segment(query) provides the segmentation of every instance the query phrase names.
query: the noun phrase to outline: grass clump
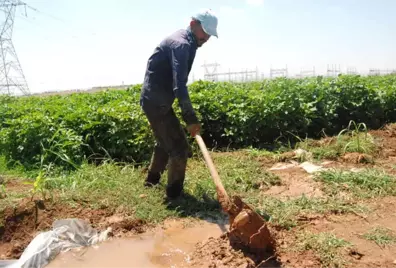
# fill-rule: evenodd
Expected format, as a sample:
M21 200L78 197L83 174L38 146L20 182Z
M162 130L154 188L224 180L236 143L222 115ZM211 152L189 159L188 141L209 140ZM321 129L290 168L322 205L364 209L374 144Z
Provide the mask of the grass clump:
M248 148L250 149L241 150L243 151L251 155L252 156L257 157L261 158L259 157L276 158L274 157L278 154L276 152L270 151L264 149Z
M243 196L249 196L252 192L257 194L264 190L268 189L272 186L281 184L281 179L276 175L263 169L260 162L253 156L243 153L211 153L214 163L226 190L231 194L237 194ZM215 197L215 185L204 160L201 157L190 162L187 176L193 185L197 183L205 183L206 188L209 189L213 197Z
M334 213L340 214L352 212L353 213L360 213L364 214L368 211L366 207L354 203L348 202L335 198L309 198L303 195L304 196L283 201L274 197L256 196L252 196L243 200L248 203L254 206L261 215L270 215L270 220L276 225L281 228L290 229L299 225L299 223L304 216L319 214Z
M388 246L386 245L396 244L396 233L390 229L388 228L378 226L378 227L373 228L364 234L363 237L368 240L375 242L378 246L383 247Z
M122 208L124 212L132 216L151 222L159 222L168 217L187 217L214 218L223 216L217 200L217 195L215 185L206 164L202 158L193 158L188 163L184 188L185 196L178 200L171 202L164 202L165 188L167 181L167 172L164 173L160 185L149 189L143 187L144 178L146 173L141 168L137 168L131 165L118 165L113 162L109 161L97 166L86 164L76 171L66 173L56 174L47 173L39 187L42 193L49 192L46 196L57 196L70 205L77 203L83 203L95 208L117 209ZM283 201L271 196L264 195L263 192L272 186L281 184L280 177L264 169L257 158L248 153L234 152L232 153L211 153L212 157L225 188L230 196L238 195L266 218L270 218L272 222L282 228L289 229L298 225L302 216L311 214L344 213L352 212L365 213L365 208L353 203L335 197L317 198L308 198L304 196Z
M332 196L337 196L342 192L347 192L358 198L370 198L388 196L396 196L396 178L382 171L375 169L365 169L364 171L356 172L340 170L333 169L335 170L328 170L318 173L315 177L315 179L324 183L325 183L324 190Z
M297 147L305 150L311 152L313 156L317 159L336 159L346 153L358 153L371 155L375 153L377 149L377 145L373 136L369 134L365 124L363 123L356 124L354 121L350 121L348 127L342 130L337 136L333 137L327 137L321 140L306 139L301 141L297 143Z
M368 133L367 126L363 123L356 124L354 121L350 121L348 127L340 132L338 136L339 144L342 145L342 153L351 152L355 152L360 153L371 154L375 152L376 146L373 136Z
M141 167L137 168L131 165L119 164L109 161L99 165L84 164L78 170L69 172L43 172L40 180L34 182L37 186L37 193L42 194L41 198L50 197L60 198L69 205L77 203L83 203L97 209L102 208L114 210L121 208L125 213L150 222L159 222L168 217L189 217L214 218L223 216L217 200L216 187L204 160L200 158L193 158L188 163L184 191L184 197L171 202L165 201L165 189L167 182L167 172L163 174L160 184L153 188L145 188L143 184L146 174ZM264 190L274 185L280 184L280 178L262 168L260 162L253 157L243 153L211 153L223 183L230 195L237 194L243 197L250 196L257 196Z
M341 251L351 246L351 243L334 235L335 234L325 232L317 233L312 233L305 231L298 235L297 242L297 250L304 251L308 250L312 250L317 256L321 262L324 267L343 267L346 263L345 259L342 256Z

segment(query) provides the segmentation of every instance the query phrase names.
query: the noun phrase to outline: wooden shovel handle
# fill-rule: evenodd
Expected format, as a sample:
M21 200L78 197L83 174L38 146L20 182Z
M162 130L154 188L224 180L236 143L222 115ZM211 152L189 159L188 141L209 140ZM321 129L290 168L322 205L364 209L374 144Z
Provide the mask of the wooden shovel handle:
M220 196L226 200L223 201L229 202L229 198L227 193L221 181L217 171L214 165L206 146L202 138L199 134L195 134L197 135L195 137L204 157L206 163L209 169L211 175L215 183L218 194Z

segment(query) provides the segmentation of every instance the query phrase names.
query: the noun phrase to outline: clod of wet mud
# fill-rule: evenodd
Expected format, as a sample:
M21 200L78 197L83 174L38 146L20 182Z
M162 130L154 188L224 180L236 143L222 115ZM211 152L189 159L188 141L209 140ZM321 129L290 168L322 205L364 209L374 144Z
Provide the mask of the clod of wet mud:
M190 256L190 267L196 267L221 268L225 267L234 268L242 268L265 267L281 267L277 261L276 256L268 256L260 259L256 256L240 249L235 248L231 245L227 234L224 234L216 238L212 237L205 241L197 244Z
M349 253L350 256L358 260L359 260L365 255L359 252L355 249L351 249Z
M112 226L113 232L118 233L122 232L135 231L135 233L142 233L146 230L145 229L144 227L146 223L142 220L128 219L123 219L123 220L113 223Z
M373 163L374 161L373 157L371 155L359 153L354 152L352 153L348 153L344 154L341 158L343 161L356 164L363 163Z
M229 240L236 246L246 247L249 250L258 254L264 254L267 252L274 252L276 247L275 242L269 230L265 220L250 206L248 204L243 202L239 196L233 196L232 206L228 212L230 219L230 232L228 232Z

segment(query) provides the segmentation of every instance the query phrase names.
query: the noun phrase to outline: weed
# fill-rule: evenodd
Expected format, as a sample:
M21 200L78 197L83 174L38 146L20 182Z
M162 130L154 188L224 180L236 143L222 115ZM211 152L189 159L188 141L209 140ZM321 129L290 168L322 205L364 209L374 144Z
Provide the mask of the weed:
M342 151L343 153L350 152L354 152L370 154L374 152L376 145L372 136L368 133L366 125L363 123L356 124L352 119L349 123L347 128L342 130L337 136L338 142L343 145Z
M249 195L250 192L255 191L264 190L274 185L280 185L281 179L276 175L263 169L260 163L256 158L250 155L239 153L226 154L218 153L212 153L213 160L226 190L232 193L244 196ZM189 163L189 174L187 175L191 180L192 184L205 182L206 188L213 189L213 194L215 193L215 189L213 181L203 159L199 158Z
M144 175L141 168L137 168L132 165L123 165L108 161L98 166L84 164L80 170L55 176L48 176L46 188L58 191L65 200L85 200L95 207L123 208L125 212L148 221L158 222L169 216L186 217L190 216L207 217L222 217L221 210L217 201L216 188L204 161L200 158L195 158L188 162L184 191L184 197L172 202L164 202L165 187L167 182L167 172L163 174L160 185L148 189L143 187ZM231 194L238 194L242 196L258 196L262 190L280 183L279 177L262 169L260 163L246 153L212 153L212 157L227 191Z
M368 240L373 241L379 246L382 247L392 244L396 244L396 233L390 229L389 228L381 227L375 227L369 231L364 234L363 237Z
M335 137L327 137L319 141L311 139L300 139L300 142L295 146L297 147L311 152L316 159L330 159L334 160L346 153L350 153L357 152L355 153L373 154L377 147L377 145L373 137L368 133L366 125L363 123L356 124L354 121L350 121L348 127L339 132L339 134Z
M314 178L317 180L325 183L324 190L332 196L339 196L340 193L344 192L350 193L359 198L371 198L390 195L392 196L396 195L396 178L382 171L375 169L366 169L363 171L357 172L338 170L333 170L328 170L317 173Z
M296 249L302 251L311 250L315 252L324 267L343 267L346 263L345 259L342 257L341 250L352 246L351 242L346 241L335 236L334 234L325 232L317 233L312 233L305 231L299 234L298 233L297 242L298 244Z
M69 158L65 152L62 152L63 148L63 143L51 140L50 147L46 149L42 143L41 144L43 149L43 153L40 157L40 166L38 170L38 174L35 179L33 183L32 196L32 200L36 193L40 193L43 200L47 200L47 195L49 194L52 200L53 196L52 193L48 186L50 180L49 175L55 171L60 166L56 166L50 161L46 160L54 155L57 157L56 160L60 159L62 161L66 164L72 166L76 171L79 167Z
M334 198L308 198L304 196L284 201L278 199L274 197L256 196L251 196L245 200L257 208L258 212L264 215L266 214L270 215L272 223L282 228L289 229L298 226L301 216L305 216L315 214L320 214L335 213L339 214L352 212L353 213L365 213L369 210L365 207L360 205Z
M80 170L72 174L51 178L48 185L54 189L58 189L66 200L82 200L89 201L92 206L99 207L108 207L112 208L123 207L127 213L146 220L156 222L170 216L186 217L190 216L205 217L222 217L217 200L215 186L203 160L195 159L189 162L185 184L185 196L170 204L164 203L164 189L167 179L165 172L160 185L151 189L146 189L142 187L144 176L141 170L130 166L121 166L110 162L96 167L87 164ZM259 168L259 163L241 154L225 156L221 154L214 154L213 158L218 168L222 181L230 195L239 194L244 201L251 205L264 216L269 215L274 223L282 228L290 229L298 225L300 215L316 213L331 213L364 212L366 208L334 198L323 199L302 197L285 201L263 195L261 189L274 185L279 184L279 178L271 173Z
M337 159L340 155L340 148L339 144L336 143L334 139L325 139L320 141L309 139L305 139L305 140L300 142L296 145L297 147L305 150L311 152L314 158L319 160L324 159L331 159L333 160Z
M2 212L6 207L12 207L16 206L21 199L26 197L26 193L20 192L15 192L11 190L7 190L6 195L4 198L0 198L0 216Z
M23 166L18 164L18 162L14 162L14 165L12 166L9 165L9 163L4 155L0 155L0 174L7 176L22 176L26 175L27 172L24 170Z
M163 174L160 185L150 189L143 188L144 173L141 168L137 168L132 165L121 165L109 160L100 165L96 166L86 163L77 171L57 173L45 172L45 178L44 189L70 203L82 200L96 208L106 208L113 209L122 208L125 213L149 221L158 222L170 216L186 217L191 216L204 217L223 217L218 203L215 185L206 164L202 158L193 158L188 163L184 189L185 197L170 203L164 202L164 190L167 180L167 173ZM335 198L308 198L304 196L284 201L262 194L265 190L274 185L278 185L282 182L278 176L263 169L260 162L250 154L237 152L231 153L211 153L214 162L227 192L231 195L237 194L264 216L269 216L272 222L282 228L290 229L298 225L300 216L315 213L323 214L330 213L345 213L349 212L364 213L365 208L344 200Z
M278 153L270 151L257 149L253 148L248 148L250 149L241 150L249 154L254 157L264 157L273 158L273 160Z

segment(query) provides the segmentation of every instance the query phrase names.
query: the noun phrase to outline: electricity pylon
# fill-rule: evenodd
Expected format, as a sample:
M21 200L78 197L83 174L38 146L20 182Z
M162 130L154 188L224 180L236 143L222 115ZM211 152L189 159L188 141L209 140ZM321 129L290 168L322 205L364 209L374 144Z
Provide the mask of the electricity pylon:
M17 93L21 93L24 95L29 95L30 93L22 68L19 61L12 41L12 37L15 14L17 6L24 5L26 9L26 4L18 0L0 0L0 8L4 13L5 16L4 21L1 25L0 42L0 94L16 95Z

